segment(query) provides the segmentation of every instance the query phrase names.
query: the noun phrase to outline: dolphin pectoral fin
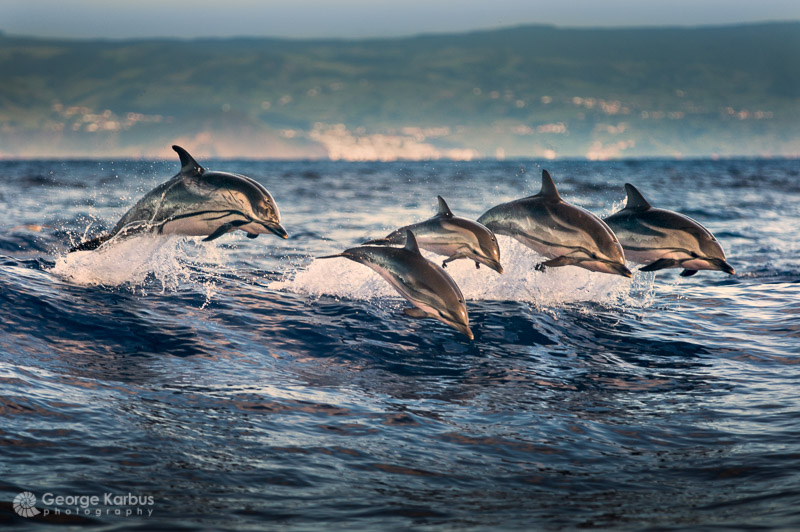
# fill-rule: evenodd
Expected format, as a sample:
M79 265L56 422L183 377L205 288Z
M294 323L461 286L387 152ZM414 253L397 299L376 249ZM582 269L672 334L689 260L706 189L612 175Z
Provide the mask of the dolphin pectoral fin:
M403 311L407 316L418 319L425 318L429 317L429 314L422 310L415 307L403 309Z
M251 239L254 239L258 237L258 234L256 233L247 233L247 237Z
M696 270L685 269L681 272L680 276L683 277L689 277L694 275L699 272Z
M480 263L477 261L475 261L475 263L476 269L480 269Z
M640 268L640 271L646 272L657 271L663 269L671 268L679 266L679 261L673 259L661 258L650 264Z
M547 268L552 268L576 264L578 261L573 258L565 256L561 256L554 258L536 265L535 268L538 271L543 271Z
M218 227L215 231L202 240L205 242L212 241L222 236L235 228L229 222Z
M203 241L211 241L216 239L231 231L240 226L250 223L249 221L245 220L240 220L223 224L218 227L215 231L205 238L204 237Z
M452 255L443 261L442 266L444 268L446 268L447 263L463 258L468 258L467 254L463 253L464 252L460 252Z

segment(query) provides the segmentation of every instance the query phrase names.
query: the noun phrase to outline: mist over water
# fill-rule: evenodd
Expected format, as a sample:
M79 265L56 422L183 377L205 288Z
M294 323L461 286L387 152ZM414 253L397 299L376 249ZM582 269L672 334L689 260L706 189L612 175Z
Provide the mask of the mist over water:
M679 270L635 274L632 280L571 267L534 271L537 255L511 238L499 237L504 275L462 259L446 267L466 296L474 342L436 320L411 320L401 312L407 304L372 270L345 259L316 260L435 214L436 194L442 194L456 215L474 219L494 205L539 191L539 162L371 163L201 161L207 168L245 174L263 183L277 200L290 240L264 235L252 241L239 231L209 243L197 238L139 236L110 244L95 252L65 252L80 239L109 229L137 198L178 171L175 162L0 162L0 466L0 522L31 525L11 509L11 501L22 491L42 495L152 495L151 517L71 514L66 523L108 529L177 527L373 530L378 529L506 529L785 528L800 528L800 397L797 390L800 305L800 206L797 163L791 160L651 161L596 163L557 161L547 164L563 198L604 217L621 208L624 182L634 183L654 206L680 211L708 227L721 242L737 276L704 271L690 278L678 278Z

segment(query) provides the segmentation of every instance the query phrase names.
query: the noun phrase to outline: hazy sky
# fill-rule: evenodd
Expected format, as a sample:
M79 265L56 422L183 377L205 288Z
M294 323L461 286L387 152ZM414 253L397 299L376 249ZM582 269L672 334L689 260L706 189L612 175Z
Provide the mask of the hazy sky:
M105 38L230 36L331 37L350 37L397 36L433 32L449 32L537 23L565 26L698 25L781 20L800 20L800 0L673 0L669 1L637 0L407 0L401 1L355 0L137 0L128 2L113 0L0 0L0 29L10 34L56 37L101 37Z

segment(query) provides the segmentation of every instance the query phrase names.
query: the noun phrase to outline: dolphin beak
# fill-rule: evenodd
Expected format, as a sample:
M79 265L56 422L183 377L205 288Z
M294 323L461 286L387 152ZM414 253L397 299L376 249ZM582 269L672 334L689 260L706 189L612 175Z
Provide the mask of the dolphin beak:
M289 236L285 229L278 223L273 224L263 224L267 229L276 235L284 239L288 239Z
M719 259L717 265L719 266L720 270L731 275L735 275L735 271L733 267L723 259Z
M618 264L614 263L616 264L612 264L612 269L618 274L631 279L633 275L630 269L626 265L622 264Z
M608 269L605 273L610 273L616 275L620 275L629 279L633 276L633 272L630 271L626 265L615 262L606 262L605 265Z
M486 256L481 256L476 254L469 257L477 262L475 263L480 263L497 272L500 274L503 274L504 270L502 266L499 261Z
M469 327L465 325L461 325L457 327L458 330L468 337L469 340L474 340L474 335Z

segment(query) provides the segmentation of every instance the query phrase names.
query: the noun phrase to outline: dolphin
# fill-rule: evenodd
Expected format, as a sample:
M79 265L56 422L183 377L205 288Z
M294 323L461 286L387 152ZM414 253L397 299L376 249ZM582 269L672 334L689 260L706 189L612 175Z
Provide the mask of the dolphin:
M693 275L699 270L718 270L733 275L735 270L726 260L724 252L720 244L708 230L696 221L682 214L662 209L653 208L650 204L634 186L626 183L627 202L625 208L604 220L618 236L627 256L634 262L645 264L640 271L656 271L668 268L685 268L680 275L686 277Z
M191 236L206 236L205 241L210 241L237 229L244 230L249 238L256 238L259 234L270 232L284 239L288 238L288 234L280 224L280 214L274 199L262 185L246 176L224 172L207 171L195 161L189 153L175 144L172 148L179 154L181 166L179 173L146 194L121 218L109 233L75 246L69 252L95 249L111 238L128 236L139 233L176 234Z
M451 261L463 258L474 260L477 268L484 264L502 275L503 269L500 263L500 251L496 237L490 230L481 224L467 219L455 216L441 196L437 196L438 202L438 211L435 216L425 221L399 228L382 239L368 241L363 245L403 245L405 241L406 231L410 230L414 233L419 247L449 257L442 262L443 268Z
M445 270L422 256L413 232L407 229L405 237L405 246L401 248L380 246L361 246L349 249L335 255L319 257L323 259L342 257L364 264L375 271L397 290L413 307L404 309L404 313L413 318L434 318L458 330L471 340L475 338L469 326L467 310L464 298L458 286Z
M478 221L497 234L511 236L550 260L537 264L536 269L573 265L594 271L631 277L633 273L626 267L623 249L613 232L604 222L592 213L564 201L559 194L549 173L543 169L541 191L535 195L495 206L480 217Z

